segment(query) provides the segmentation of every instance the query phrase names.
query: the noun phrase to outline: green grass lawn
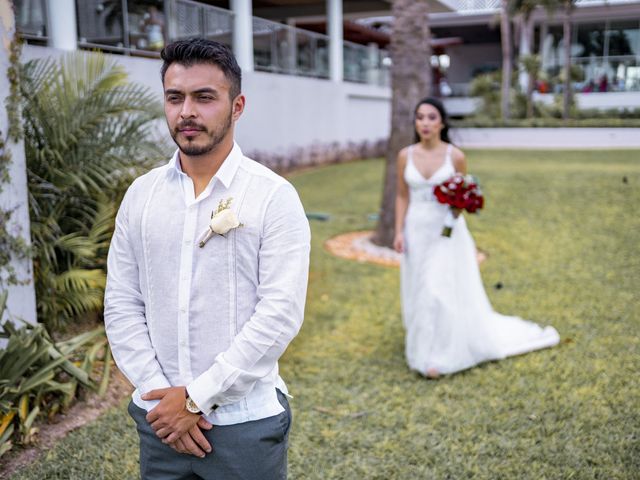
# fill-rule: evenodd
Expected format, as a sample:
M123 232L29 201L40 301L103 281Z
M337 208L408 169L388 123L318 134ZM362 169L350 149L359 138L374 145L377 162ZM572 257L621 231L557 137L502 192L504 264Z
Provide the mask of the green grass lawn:
M409 371L405 364L397 269L358 263L332 257L322 247L326 239L342 232L374 228L367 215L377 210L382 186L383 162L374 160L328 167L291 176L308 210L331 213L330 222L312 221L313 243L307 314L304 327L281 361L281 371L293 394L294 426L291 434L290 469L291 479L640 479L640 257L637 250L640 245L640 151L468 151L469 170L480 177L487 201L485 211L467 219L478 246L490 255L481 268L484 282L496 310L556 326L563 340L556 348L484 365L450 377L430 382ZM124 407L113 410L93 424L74 432L14 479L137 479L137 437Z

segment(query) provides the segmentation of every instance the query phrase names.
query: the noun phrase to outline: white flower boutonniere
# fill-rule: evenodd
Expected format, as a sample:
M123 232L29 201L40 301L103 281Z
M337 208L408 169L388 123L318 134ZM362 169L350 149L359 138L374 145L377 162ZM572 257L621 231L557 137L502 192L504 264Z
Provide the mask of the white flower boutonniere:
M198 247L203 248L207 241L215 234L223 236L231 230L244 226L239 221L234 211L230 209L232 198L224 200L221 199L216 211L212 212L210 224L207 229L202 235Z

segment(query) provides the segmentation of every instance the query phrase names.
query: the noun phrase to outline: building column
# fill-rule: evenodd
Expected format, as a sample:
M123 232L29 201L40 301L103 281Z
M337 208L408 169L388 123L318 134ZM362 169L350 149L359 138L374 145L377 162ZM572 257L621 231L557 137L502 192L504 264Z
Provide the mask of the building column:
M296 23L295 19L288 19L287 24L290 28L287 29L287 60L286 64L290 74L297 74L297 36Z
M343 80L343 27L342 0L327 0L327 12L329 43L329 68L331 81L340 82Z
M367 83L374 85L379 85L380 80L379 79L380 66L379 57L379 48L378 43L372 42L368 44L367 50L368 52L367 75Z
M547 65L549 61L549 54L547 46L548 44L547 40L548 32L548 23L545 21L543 21L540 26L539 35L539 53L541 61L541 70L546 72Z
M15 34L15 20L10 0L0 0L0 61L0 134L6 143L4 148L11 154L11 163L9 167L9 183L0 183L0 209L4 211L9 210L13 212L6 227L11 234L21 236L27 244L30 244L30 227L28 207L28 194L24 145L23 141L15 142L7 137L9 121L5 106L6 97L10 94L10 86L7 77L7 68L9 64L9 45ZM3 317L0 321L4 322L9 317L22 319L30 323L36 323L36 306L32 264L31 259L27 258L20 259L12 258L11 263L19 280L25 283L21 285L1 285L0 292L6 289L8 293L7 307Z
M47 0L47 24L48 46L63 50L77 50L77 38L76 15L75 0Z
M254 71L253 37L252 18L252 4L251 0L230 0L230 5L234 15L233 48L238 64L243 72Z

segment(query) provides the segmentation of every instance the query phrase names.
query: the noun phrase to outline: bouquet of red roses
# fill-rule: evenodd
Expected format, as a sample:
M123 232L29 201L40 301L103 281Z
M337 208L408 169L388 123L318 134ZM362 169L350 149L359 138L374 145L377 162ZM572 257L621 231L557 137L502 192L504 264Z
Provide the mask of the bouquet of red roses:
M470 213L475 213L484 206L484 198L476 180L473 176L456 173L450 178L434 187L434 194L439 202L450 206L451 207L445 220L445 224L441 236L450 237L455 220L463 209Z

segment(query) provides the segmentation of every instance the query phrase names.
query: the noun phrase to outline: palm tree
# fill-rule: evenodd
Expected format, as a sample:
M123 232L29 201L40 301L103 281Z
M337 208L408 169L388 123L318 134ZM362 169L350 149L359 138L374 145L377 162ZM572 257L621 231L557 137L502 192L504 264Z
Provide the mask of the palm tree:
M539 58L532 54L531 50L533 41L533 13L541 2L537 0L510 0L509 5L509 14L515 18L519 25L521 35L520 36L519 61L521 73L520 78L520 87L526 92L527 104L527 118L533 117L533 94L535 78L540 65Z
M563 102L563 119L566 120L569 118L572 93L571 80L571 15L573 8L574 0L561 0L564 15L563 18L563 36L564 58L564 69Z
M55 327L64 325L74 316L101 309L105 277L105 255L112 232L116 205L132 178L166 155L162 145L153 139L154 123L162 114L155 95L145 88L128 82L124 71L116 62L98 54L74 53L57 60L47 59L31 61L25 65L21 84L25 130L25 140L35 284L39 319Z
M391 132L387 151L385 177L380 217L373 240L378 245L391 246L393 242L395 215L396 172L396 161L399 150L413 141L414 132L413 123L413 110L420 99L431 93L431 73L430 60L431 56L430 35L428 20L428 2L424 0L393 0L392 13L394 19L391 43L392 73L391 71L392 90Z
M533 118L534 114L534 110L533 93L535 85L541 65L540 55L529 54L520 58L520 62L527 76L526 83L526 118Z
M572 80L571 55L571 38L572 34L571 23L571 17L576 0L541 0L540 3L547 11L550 15L559 10L563 12L563 73L563 103L562 115L565 120L569 118L572 93L571 80Z
M502 64L501 99L501 115L503 120L508 120L510 117L510 93L512 70L512 49L511 26L510 12L511 8L509 0L501 0L500 24L501 28Z

